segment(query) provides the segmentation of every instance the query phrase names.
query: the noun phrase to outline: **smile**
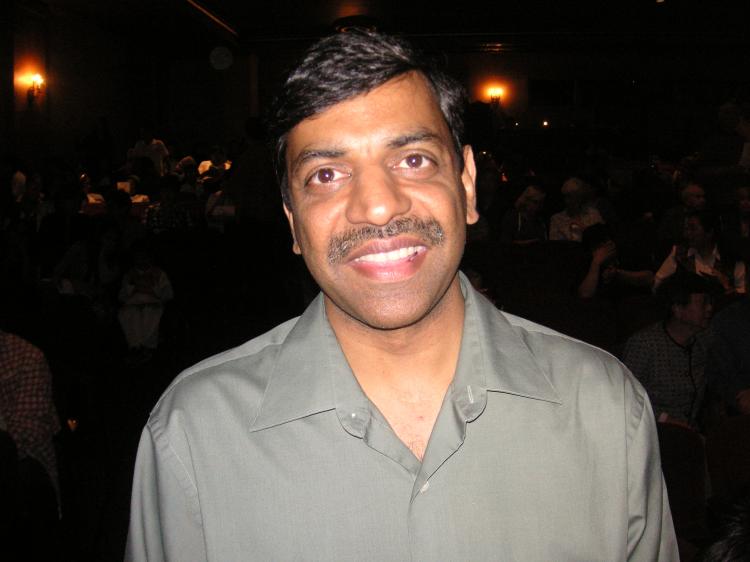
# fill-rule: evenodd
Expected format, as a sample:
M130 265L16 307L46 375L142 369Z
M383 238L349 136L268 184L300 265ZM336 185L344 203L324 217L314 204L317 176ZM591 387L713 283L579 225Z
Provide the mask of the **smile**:
M406 260L411 261L427 249L425 246L410 246L385 252L366 254L359 257L354 260L356 262L362 262L384 264Z

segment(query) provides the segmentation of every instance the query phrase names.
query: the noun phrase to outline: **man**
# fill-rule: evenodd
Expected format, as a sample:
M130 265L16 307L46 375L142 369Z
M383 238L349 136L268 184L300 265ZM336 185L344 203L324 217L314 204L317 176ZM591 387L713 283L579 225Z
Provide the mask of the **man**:
M586 271L577 288L578 296L583 299L590 299L598 296L615 300L620 300L630 294L636 294L640 291L648 291L653 283L653 273L647 269L622 269L618 257L618 248L607 225L602 223L598 223L587 228L582 235L582 242L587 251L591 254L591 259Z
M653 421L644 390L609 355L517 318L503 315L477 294L458 272L467 224L477 221L472 148L461 145L460 88L397 39L355 30L316 43L288 79L275 107L273 128L285 209L294 237L294 251L301 254L323 292L301 316L248 343L186 371L165 393L145 428L136 465L128 553L133 560L626 560L676 560L674 535L662 480Z
M713 295L719 285L714 279L685 271L680 271L663 283L657 294L664 303L666 319L650 326L633 335L626 343L623 355L624 362L646 389L659 421L692 427L696 427L706 388L705 366L708 346L706 329L709 325L713 310Z
M693 213L705 210L707 201L705 191L701 183L695 179L686 179L679 184L679 195L680 203L668 209L663 216L658 228L657 237L661 253L677 244L684 242L684 227L687 216Z
M551 216L549 240L566 240L580 242L584 230L592 225L604 222L599 212L593 205L593 191L590 185L576 177L572 177L565 181L561 189L565 204L565 209Z

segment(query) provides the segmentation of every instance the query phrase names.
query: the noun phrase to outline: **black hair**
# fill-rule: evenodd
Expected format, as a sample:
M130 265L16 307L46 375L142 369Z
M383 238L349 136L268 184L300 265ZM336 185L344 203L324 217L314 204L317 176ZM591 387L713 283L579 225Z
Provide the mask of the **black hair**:
M676 305L683 306L687 305L690 301L690 295L695 294L706 294L710 296L720 295L723 292L720 284L714 277L704 276L679 267L675 274L666 279L657 289L656 296L663 306L667 316L671 316L672 312L672 307Z
M392 79L410 72L418 72L424 77L431 88L452 136L459 161L463 161L462 152L464 128L463 117L466 100L463 88L440 69L431 58L419 52L402 38L362 29L355 28L322 39L309 48L299 63L289 74L267 117L269 137L274 146L274 163L284 202L291 209L291 204L286 167L287 135L297 124L341 102L370 91Z
M723 520L721 537L703 552L698 558L699 562L718 562L750 560L750 496L746 496L733 506L730 512L724 515Z
M698 220L705 232L713 233L717 238L720 233L721 224L719 216L715 213L710 211L703 210L701 211L695 211L691 212L686 215L686 220L694 217Z

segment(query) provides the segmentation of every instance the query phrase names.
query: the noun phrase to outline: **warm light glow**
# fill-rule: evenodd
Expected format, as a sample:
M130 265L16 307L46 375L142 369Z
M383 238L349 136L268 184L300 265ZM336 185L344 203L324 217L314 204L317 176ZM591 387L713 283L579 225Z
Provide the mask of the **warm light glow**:
M40 74L36 73L30 77L30 81L33 86L37 88L39 88L44 84L44 80L42 76Z
M542 123L543 128L544 127L548 127L549 126L549 122L546 120L545 119Z
M503 97L504 93L504 88L502 87L491 87L489 88L488 89L488 94L491 99L495 99L495 98L499 99Z

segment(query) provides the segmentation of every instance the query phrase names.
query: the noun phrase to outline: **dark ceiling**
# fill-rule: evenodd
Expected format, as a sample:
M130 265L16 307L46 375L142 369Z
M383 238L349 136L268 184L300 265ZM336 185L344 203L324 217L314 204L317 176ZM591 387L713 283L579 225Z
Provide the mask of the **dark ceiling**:
M458 50L543 50L563 48L703 48L749 47L750 36L747 30L750 2L729 2L721 0L535 0L515 1L455 0L449 3L421 0L334 0L322 2L294 0L119 0L115 2L96 0L46 0L52 9L74 12L96 20L102 25L123 31L152 26L172 32L191 26L211 29L214 36L244 48L292 42L305 42L333 31L338 20L351 17L380 29L417 38L440 38L442 44Z

